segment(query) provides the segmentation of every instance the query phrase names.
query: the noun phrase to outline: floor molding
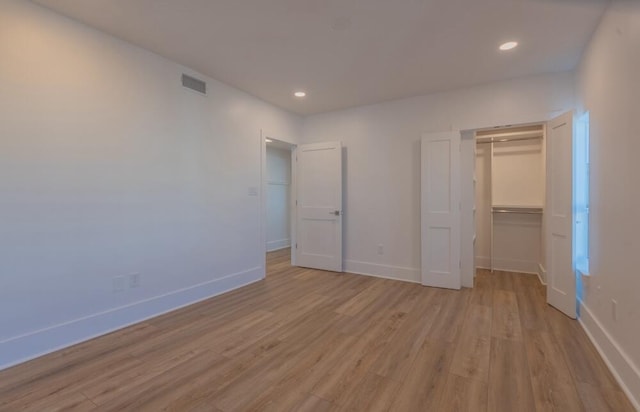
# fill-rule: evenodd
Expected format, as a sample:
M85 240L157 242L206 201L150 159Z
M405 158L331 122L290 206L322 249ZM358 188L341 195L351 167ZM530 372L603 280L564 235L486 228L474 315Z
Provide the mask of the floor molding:
M291 240L289 239L283 239L279 240L271 241L267 242L267 252L270 252L280 250L286 248L291 247Z
M580 313L579 322L589 338L613 375L635 408L640 411L640 369L633 363L629 357L583 302L580 302Z
M344 271L350 273L381 278L387 279L404 281L414 283L420 283L421 279L420 278L421 274L420 269L371 263L351 260L344 260Z
M537 274L542 285L546 286L547 285L546 280L546 270L542 264L538 264L538 270Z
M258 281L263 278L264 267L256 267L248 270L154 297L42 329L0 341L0 370L5 369L47 354L115 331L163 314L210 298Z

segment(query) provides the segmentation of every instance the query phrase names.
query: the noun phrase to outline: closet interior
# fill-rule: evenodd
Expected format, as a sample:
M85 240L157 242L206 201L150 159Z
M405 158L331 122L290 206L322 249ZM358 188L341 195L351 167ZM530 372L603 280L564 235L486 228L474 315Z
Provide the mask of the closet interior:
M534 126L497 128L475 132L475 201L474 218L476 228L474 242L475 267L481 269L539 274L544 281L544 217L546 168L545 163L545 125L532 125Z

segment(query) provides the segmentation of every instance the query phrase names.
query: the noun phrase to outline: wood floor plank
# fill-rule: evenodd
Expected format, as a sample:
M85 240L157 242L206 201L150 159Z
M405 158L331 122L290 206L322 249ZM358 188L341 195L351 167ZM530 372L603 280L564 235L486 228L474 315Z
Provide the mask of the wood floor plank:
M498 338L519 341L523 339L520 321L520 315L516 296L515 292L496 289L493 295L493 307L492 336Z
M491 355L491 367L489 379L488 410L493 411L535 411L536 409L534 401L527 357L524 343L506 339L492 338Z
M584 331L576 321L570 319L557 310L547 306L546 311L546 318L563 352L565 359L574 379L578 383L586 383L598 387L604 388L619 389L619 386L592 344Z
M268 254L267 279L0 372L0 412L73 410L198 411L426 411L516 411L541 410L631 411L632 407L579 324L545 305L545 289L534 276L503 272L478 271L475 289L453 291L371 277L290 267L288 249Z
M467 378L454 374L449 374L445 390L439 406L437 410L443 412L451 411L452 412L486 412L488 407L488 383L481 381Z
M561 349L552 335L546 332L537 332L528 336L525 342L534 398L537 409L541 411L580 411L582 406L577 393L575 384L567 367Z
M468 310L467 318L464 322L463 330L455 354L451 369L452 372L462 377L479 380L483 382L488 382L491 350L491 338L492 308L480 305L471 305Z
M398 393L390 410L395 411L435 411L442 402L446 387L449 370L455 347L443 341L425 341Z
M366 411L371 412L380 412L389 410L393 402L400 387L400 382L389 379L376 374L366 373L358 385L354 385L353 391L350 392L348 397L346 397L342 400L342 404L338 403L335 410L343 412L349 411L352 412Z
M635 409L622 391L617 389L603 388L584 383L578 383L577 387L580 398L586 412L633 412Z

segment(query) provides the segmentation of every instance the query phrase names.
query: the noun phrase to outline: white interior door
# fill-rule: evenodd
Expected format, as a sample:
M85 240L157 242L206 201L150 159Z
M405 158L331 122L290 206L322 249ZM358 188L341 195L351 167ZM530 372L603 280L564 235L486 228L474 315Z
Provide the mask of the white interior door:
M573 140L574 133L573 120L573 113L567 113L548 122L547 159L547 225L546 232L547 290L547 302L572 318L576 318L576 282L573 261Z
M296 155L297 159L297 183L296 262L298 266L342 272L342 149L339 141L298 146Z
M421 149L421 231L422 285L429 286L456 289L461 289L460 258L460 137L459 132L423 134Z

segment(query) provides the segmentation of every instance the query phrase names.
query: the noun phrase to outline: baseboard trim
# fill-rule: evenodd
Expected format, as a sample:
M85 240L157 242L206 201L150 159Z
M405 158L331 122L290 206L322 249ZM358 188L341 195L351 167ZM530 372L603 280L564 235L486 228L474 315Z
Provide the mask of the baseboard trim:
M267 242L267 252L270 252L283 249L286 248L291 247L291 240L287 238L288 239L284 239L272 241Z
M546 279L546 270L542 264L538 264L538 274L537 272L540 281L542 285L547 286Z
M493 269L495 270L512 272L530 274L535 274L540 276L540 270L541 266L538 262L507 259L493 259ZM491 263L491 259L487 257L477 256L475 260L477 268L490 269Z
M578 320L584 330L592 343L623 390L635 408L640 412L640 370L608 332L585 304L580 300L580 316Z
M397 266L385 265L359 261L349 260L344 260L344 271L355 274L402 281L414 283L421 283L420 279L421 273L420 269Z
M158 296L140 301L32 332L0 341L0 370L2 370L65 348L115 331L158 316L253 283L262 279L264 275L264 267L257 267Z

